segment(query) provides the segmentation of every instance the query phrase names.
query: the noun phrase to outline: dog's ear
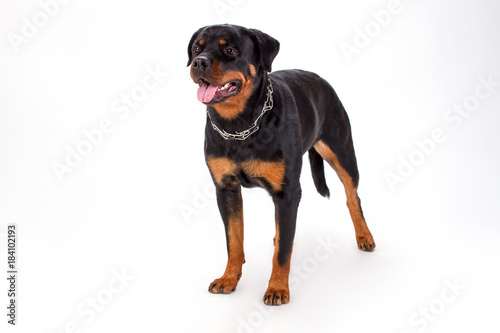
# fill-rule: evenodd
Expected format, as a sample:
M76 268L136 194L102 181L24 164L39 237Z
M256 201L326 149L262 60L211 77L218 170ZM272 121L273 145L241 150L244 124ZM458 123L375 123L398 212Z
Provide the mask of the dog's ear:
M190 41L188 45L188 61L187 65L188 67L191 63L193 59L192 58L192 45L195 41L200 32L205 28L200 28L193 34Z
M260 55L260 61L263 69L268 72L271 72L272 64L274 59L279 52L280 44L277 40L265 33L259 30L255 29L249 29L251 33L259 55Z

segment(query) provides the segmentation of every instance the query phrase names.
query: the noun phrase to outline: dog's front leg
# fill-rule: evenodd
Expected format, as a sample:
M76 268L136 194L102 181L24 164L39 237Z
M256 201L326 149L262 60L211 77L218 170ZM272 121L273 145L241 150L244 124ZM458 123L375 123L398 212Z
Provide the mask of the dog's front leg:
M300 186L297 186L292 189L273 194L273 198L275 205L276 234L274 239L275 249L273 259L273 266L268 288L263 298L264 303L268 305L280 305L288 303L290 299L290 295L288 282L290 269L290 264L296 224L297 212L301 194Z
M242 274L242 266L245 260L244 256L243 241L243 211L241 191L241 185L235 176L227 176L216 184L217 189L216 192L218 205L222 219L224 223L226 235L228 258L226 269L222 277L213 281L209 287L209 291L213 293L221 293L228 294L234 291Z

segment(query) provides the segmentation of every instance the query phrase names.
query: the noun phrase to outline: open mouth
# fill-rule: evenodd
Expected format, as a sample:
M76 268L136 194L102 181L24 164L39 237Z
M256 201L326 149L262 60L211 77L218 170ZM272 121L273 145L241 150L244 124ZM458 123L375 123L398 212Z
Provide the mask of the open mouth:
M198 80L199 86L197 93L197 97L200 102L207 103L217 103L221 102L230 97L236 95L240 91L241 87L241 83L238 81L230 81L222 85L217 85L210 83L203 79Z

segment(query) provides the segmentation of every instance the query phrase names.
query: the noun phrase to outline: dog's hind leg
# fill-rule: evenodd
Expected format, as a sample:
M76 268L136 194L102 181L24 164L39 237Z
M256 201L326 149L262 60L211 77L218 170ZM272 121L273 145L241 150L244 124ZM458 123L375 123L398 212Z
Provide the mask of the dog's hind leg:
M359 197L357 191L359 176L354 150L352 143L352 139L347 140L345 147L343 147L342 153L335 154L331 147L334 145L329 145L326 140L321 139L315 143L314 148L325 161L327 161L336 172L344 186L347 199L347 204L354 226L358 248L365 251L373 251L375 247L375 243L364 218Z

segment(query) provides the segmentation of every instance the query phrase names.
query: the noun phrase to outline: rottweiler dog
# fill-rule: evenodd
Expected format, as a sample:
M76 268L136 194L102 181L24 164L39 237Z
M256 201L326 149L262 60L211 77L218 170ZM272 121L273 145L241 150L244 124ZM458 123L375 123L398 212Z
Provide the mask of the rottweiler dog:
M314 184L321 195L329 197L330 193L325 180L323 159L333 168L343 183L359 249L366 251L374 251L375 243L365 221L357 192L359 176L349 120L345 110L333 88L324 79L313 73L300 70L284 70L271 73L271 65L279 50L280 43L269 35L258 30L225 24L202 27L193 34L188 47L188 64L192 80L198 85L197 99L207 106L207 123L205 131L205 159L216 188L217 202L226 232L228 259L225 273L209 285L209 292L228 294L234 291L242 274L242 266L245 261L243 242L243 209L241 187L262 187L268 191L275 204L275 227L273 266L269 284L262 300L268 305L281 305L289 302L290 296L288 283L291 256L296 225L297 211L301 195L300 177L303 154L308 151Z

